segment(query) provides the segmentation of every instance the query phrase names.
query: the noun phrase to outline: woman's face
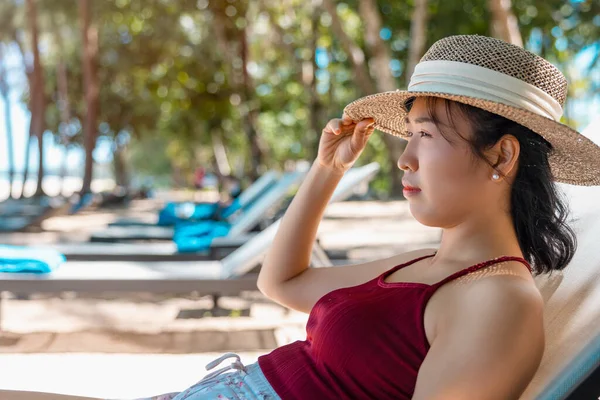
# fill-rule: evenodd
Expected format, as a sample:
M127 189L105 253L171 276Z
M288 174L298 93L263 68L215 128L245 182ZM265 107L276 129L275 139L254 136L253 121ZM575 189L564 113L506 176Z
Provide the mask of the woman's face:
M491 181L492 169L481 160L474 158L468 142L461 138L458 134L467 139L471 138L472 130L468 122L458 114L452 116L452 123L447 114L445 100L435 100L434 112L439 125L439 129L433 121L429 113L426 98L420 97L415 100L407 117L406 126L408 133L408 145L398 161L398 167L404 171L403 184L420 188L420 193L405 193L413 216L424 225L445 228L451 228L489 209L491 191L485 183ZM441 127L446 138L440 132Z

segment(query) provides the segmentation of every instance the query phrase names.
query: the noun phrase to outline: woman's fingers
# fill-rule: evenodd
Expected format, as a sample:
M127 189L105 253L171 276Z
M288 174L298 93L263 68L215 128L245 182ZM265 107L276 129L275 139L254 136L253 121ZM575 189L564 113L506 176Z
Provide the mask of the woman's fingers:
M375 122L373 118L368 118L362 120L357 124L356 129L357 132L365 134L366 133L370 133L373 131L373 127Z
M352 138L351 145L353 152L358 153L362 152L371 134L374 130L374 119L365 119L358 123L355 129L355 133Z
M339 136L343 128L347 128L353 124L357 124L354 128L354 132L363 133L373 129L372 128L375 121L371 118L364 119L356 123L352 120L345 114L344 114L341 119L333 119L328 122L325 128L325 130Z
M325 130L335 134L335 135L339 135L341 132L341 119L331 119L326 126Z
M341 119L343 124L345 125L349 125L353 123L354 121L344 112Z

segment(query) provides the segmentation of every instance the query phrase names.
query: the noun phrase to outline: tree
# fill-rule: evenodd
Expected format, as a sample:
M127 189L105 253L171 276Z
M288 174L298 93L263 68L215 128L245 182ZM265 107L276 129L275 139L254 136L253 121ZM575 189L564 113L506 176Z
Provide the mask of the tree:
M31 36L31 44L33 56L33 64L32 77L30 81L30 109L31 113L30 132L29 139L36 135L38 144L39 160L36 190L34 196L37 197L45 195L42 185L44 174L44 169L43 164L44 160L43 147L43 136L45 129L45 119L47 100L46 102L44 75L40 59L37 19L37 9L35 0L26 0L27 11L27 15ZM23 182L23 189L24 189L27 177L28 166L26 164ZM29 153L29 146L26 146L27 155ZM25 160L28 164L28 155ZM24 190L21 194L23 197Z
M52 18L53 32L54 40L57 48L58 58L56 69L56 78L57 100L61 122L58 129L59 141L65 148L65 155L63 159L59 174L61 183L61 188L60 192L62 193L67 172L67 157L70 144L69 132L71 123L71 105L69 101L68 79L66 59L66 55L64 47L64 41L56 18Z
M11 103L9 89L7 81L7 70L5 66L4 51L4 44L0 44L0 95L2 96L5 108L4 115L5 113L5 121L7 145L8 163L9 189L9 197L12 196L15 170L14 155L13 141L12 118L10 106Z
M523 42L516 17L512 11L511 6L511 0L488 0L491 16L491 31L493 36L518 46L523 47Z
M236 8L238 13L244 16L244 23L236 24L227 14L229 8L235 6L224 3L211 3L211 9L215 17L215 32L222 59L231 67L226 69L233 89L239 94L243 106L240 110L242 121L242 127L247 138L250 150L250 161L251 165L250 174L251 181L257 179L261 172L261 166L264 165L268 149L258 130L258 120L259 102L256 96L256 88L253 79L248 70L251 59L251 55L248 43L248 25L252 19L248 14L253 11L250 1L237 2ZM234 65L240 64L241 80L236 77L237 72Z
M91 21L90 0L79 0L79 6L81 27L82 49L82 63L85 97L86 112L83 125L85 157L84 175L82 184L81 193L84 194L91 192L91 186L93 171L93 151L96 145L97 131L97 124L99 108L99 85L97 77L98 31L95 25Z
M424 53L427 38L428 0L415 0L415 4L411 19L409 52L406 70L406 85L408 86L415 67Z
M372 57L373 73L369 71L367 59L363 51L345 31L336 10L333 0L323 0L323 5L326 11L332 16L332 30L349 56L355 73L355 78L362 95L366 95L379 92L396 90L397 86L389 67L391 59L388 49L381 39L380 32L382 28L381 19L374 0L361 0L359 4L361 14L364 18L366 45ZM384 135L383 139L386 145L388 166L392 184L390 192L391 196L402 196L401 172L397 167L397 161L403 149L403 142L389 135Z

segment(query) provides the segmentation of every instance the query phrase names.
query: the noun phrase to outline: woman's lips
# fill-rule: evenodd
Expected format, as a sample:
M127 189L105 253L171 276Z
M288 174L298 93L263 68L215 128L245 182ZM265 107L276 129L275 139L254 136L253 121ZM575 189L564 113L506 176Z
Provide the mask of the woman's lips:
M415 195L421 192L421 189L408 186L405 186L403 190L403 194L406 196Z

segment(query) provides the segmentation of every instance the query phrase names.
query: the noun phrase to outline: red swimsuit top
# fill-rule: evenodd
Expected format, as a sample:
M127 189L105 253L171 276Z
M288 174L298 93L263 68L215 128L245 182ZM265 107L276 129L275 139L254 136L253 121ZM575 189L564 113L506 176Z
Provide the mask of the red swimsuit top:
M531 271L531 267L523 258L506 256L487 261L462 270L433 285L406 282L388 283L384 279L394 272L419 260L433 256L433 254L398 265L364 284L335 290L320 298L312 309L306 326L307 338L281 347L257 359L261 370L277 394L283 399L320 399L410 399L414 391L419 369L430 347L426 337L423 318L427 302L438 288L450 281L477 270L504 261L520 261Z

